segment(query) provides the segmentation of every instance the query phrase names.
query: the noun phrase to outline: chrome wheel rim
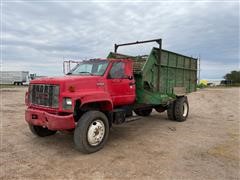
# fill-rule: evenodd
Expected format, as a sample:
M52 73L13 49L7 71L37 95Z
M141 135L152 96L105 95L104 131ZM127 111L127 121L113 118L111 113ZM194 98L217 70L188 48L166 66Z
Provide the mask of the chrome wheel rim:
M87 136L88 142L91 146L95 146L99 145L102 141L104 137L105 133L105 126L102 120L98 119L96 120L94 120L90 125L88 129Z
M183 117L186 117L188 112L188 107L186 102L184 102L183 105Z

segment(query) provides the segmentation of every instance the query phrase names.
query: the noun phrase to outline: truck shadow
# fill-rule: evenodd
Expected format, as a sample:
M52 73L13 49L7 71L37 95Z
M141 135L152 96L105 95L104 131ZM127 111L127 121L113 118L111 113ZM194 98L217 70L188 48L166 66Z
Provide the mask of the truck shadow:
M167 128L165 127L170 123L171 125L171 121L168 120L166 115L164 114L157 114L155 113L148 117L141 117L137 120L136 121L132 121L119 125L113 125L113 126L110 130L109 138L108 143L112 143L113 142L117 143L119 140L120 142L123 140L133 141L138 137L145 136L149 136L147 135L153 132L151 131L159 130Z
M154 133L156 132L169 130L168 127L171 123L171 126L174 122L168 120L165 113L160 114L154 113L148 117L142 117L138 120L126 123L119 125L114 125L111 127L108 140L104 148L106 151L110 151L113 149L120 149L130 143L137 143L142 139L146 139ZM73 133L59 132L55 135L44 138L33 138L34 146L42 146L43 148L52 149L55 153L59 154L70 155L69 153L70 151L73 156L76 152L79 156L80 153L74 147L73 137Z

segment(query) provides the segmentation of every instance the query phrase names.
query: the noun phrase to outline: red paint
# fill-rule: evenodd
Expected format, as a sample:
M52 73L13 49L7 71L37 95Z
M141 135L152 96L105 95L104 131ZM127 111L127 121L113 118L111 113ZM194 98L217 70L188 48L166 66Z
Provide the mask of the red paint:
M75 127L75 122L72 114L65 116L61 116L48 113L44 111L37 110L28 108L25 112L25 117L26 121L30 124L46 127L51 130L61 130L74 129Z
M134 103L136 95L135 94L135 90L134 79L130 79L127 77L133 77L132 61L127 59L117 60L111 59L106 71L103 76L83 76L71 75L60 77L46 78L38 79L31 81L31 84L55 84L60 85L59 108L55 109L42 106L33 105L28 103L28 97L26 94L26 104L28 107L26 111L26 121L31 124L36 125L45 126L52 130L64 130L71 129L75 127L74 119L72 114L74 109L74 106L77 100L80 100L82 107L88 103L102 103L102 110L112 111L116 106L126 105ZM109 79L109 73L111 69L114 62L119 62L119 61L124 63L124 69L125 77L120 79ZM62 106L64 97L71 98L73 103L72 109L68 110L64 110ZM67 116L57 115L61 113L66 113L71 114ZM37 115L39 119L32 119L33 114Z

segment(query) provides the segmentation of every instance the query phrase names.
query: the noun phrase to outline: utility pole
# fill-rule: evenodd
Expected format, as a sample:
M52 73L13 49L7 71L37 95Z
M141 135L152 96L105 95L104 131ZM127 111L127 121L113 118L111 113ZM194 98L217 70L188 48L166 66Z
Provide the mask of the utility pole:
M201 81L200 76L200 56L199 54L198 63L198 84L200 84L200 79Z

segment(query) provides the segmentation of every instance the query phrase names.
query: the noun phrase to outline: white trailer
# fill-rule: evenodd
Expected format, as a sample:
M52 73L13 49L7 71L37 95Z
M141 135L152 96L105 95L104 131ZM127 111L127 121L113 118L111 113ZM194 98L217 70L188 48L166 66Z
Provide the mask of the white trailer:
M0 84L7 84L22 85L28 81L29 72L27 71L0 71Z

